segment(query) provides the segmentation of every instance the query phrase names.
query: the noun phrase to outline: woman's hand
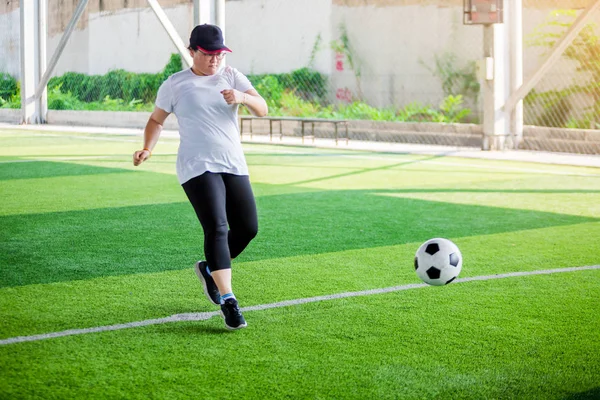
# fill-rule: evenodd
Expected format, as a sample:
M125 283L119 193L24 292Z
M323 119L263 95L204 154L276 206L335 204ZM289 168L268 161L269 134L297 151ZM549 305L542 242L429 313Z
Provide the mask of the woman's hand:
M220 92L223 96L224 100L229 104L245 104L246 94L239 91L235 89L225 89Z
M143 162L149 158L150 158L151 153L149 150L145 149L144 150L140 150L136 151L133 155L133 165L136 166L140 165Z

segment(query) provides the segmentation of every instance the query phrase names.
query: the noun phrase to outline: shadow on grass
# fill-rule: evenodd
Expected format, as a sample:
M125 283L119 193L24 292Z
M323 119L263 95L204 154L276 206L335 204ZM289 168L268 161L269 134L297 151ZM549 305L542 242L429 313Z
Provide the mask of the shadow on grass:
M87 175L108 174L116 173L131 172L131 170L115 168L108 168L70 163L66 162L42 161L34 161L30 162L9 162L0 164L0 180L26 179L71 176Z
M568 396L564 397L564 400L596 400L600 399L600 387L598 387L587 391L578 393L574 393Z
M190 268L196 260L202 258L202 232L191 206L186 202L38 214L5 216L0 218L0 287L5 287L93 278L102 276L154 272ZM258 196L260 234L240 257L240 262L301 255L317 254L425 241L433 236L453 237L474 236L591 222L599 219L554 213L473 205L456 204L388 196L375 196L372 191L321 191ZM257 193L268 193L274 185L255 184Z

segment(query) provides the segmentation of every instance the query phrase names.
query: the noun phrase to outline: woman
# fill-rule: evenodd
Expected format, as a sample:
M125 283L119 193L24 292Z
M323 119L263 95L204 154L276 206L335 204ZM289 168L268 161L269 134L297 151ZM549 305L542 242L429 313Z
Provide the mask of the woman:
M258 228L256 205L249 179L248 169L240 141L237 112L240 103L245 105L254 116L266 116L268 111L267 104L244 75L232 67L220 68L221 60L230 49L224 45L222 32L218 26L206 24L195 27L191 33L189 50L193 60L192 68L173 74L160 86L156 100L156 106L145 128L143 150L136 151L133 156L133 162L136 167L148 159L159 138L163 124L170 112L178 117L180 140L176 166L178 179L195 211L204 231L204 250L206 261L196 262L195 269L209 301L220 306L227 329L238 329L247 326L232 290L231 279L231 260L238 256L256 235Z

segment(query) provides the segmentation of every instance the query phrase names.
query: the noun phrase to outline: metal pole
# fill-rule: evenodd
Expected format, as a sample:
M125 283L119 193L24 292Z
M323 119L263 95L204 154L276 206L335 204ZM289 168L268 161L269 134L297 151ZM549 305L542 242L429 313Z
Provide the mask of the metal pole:
M211 0L193 0L194 26L201 24L210 23L211 21Z
M34 117L35 113L35 108L34 99L36 75L35 64L36 66L35 57L35 10L33 0L21 0L20 5L20 34L21 90L21 123L26 124L30 123Z
M510 95L514 94L523 83L523 37L522 0L510 0L505 2L505 8L508 12L509 23L508 26L509 30L510 74ZM513 137L513 148L518 149L519 145L523 138L523 101L519 100L510 112L510 131Z
M39 76L41 82L41 78L45 73L47 60L46 56L47 48L47 0L38 0L38 44ZM44 84L44 89L39 98L36 105L38 109L37 112L39 120L37 121L40 123L46 123L47 119L48 104L47 103L47 88Z
M157 0L147 0L149 4L153 10L182 57L188 66L188 67L192 67L193 61L184 43L172 24L162 8L159 4Z
M66 28L56 49L39 83L35 92L35 98L39 98L45 90L50 77L66 45L69 38L76 26L87 5L88 0L80 0L69 23ZM24 0L26 2L32 0Z
M493 133L493 121L494 115L493 98L494 94L493 89L493 75L495 71L493 69L493 62L491 62L493 55L493 27L489 25L485 25L483 28L483 40L484 50L483 54L485 61L485 79L482 86L481 86L483 94L483 137L482 150L490 150L490 138Z
M600 0L594 0L586 9L574 22L563 37L556 43L549 55L532 77L519 87L519 89L510 96L504 107L507 112L511 112L519 100L520 102L539 81L558 59L575 38L583 27L589 18L600 6Z
M193 0L193 25L196 26L200 24L200 19L201 15L200 10L200 0Z
M506 50L504 32L504 24L492 24L483 26L484 34L484 55L486 62L486 78L483 85L484 108L483 133L484 133L482 147L483 150L503 150L506 137L507 127L506 113L503 112L502 107L506 98L506 74L507 70L505 61Z
M224 38L225 36L225 0L215 0L215 24L219 26L223 33Z
M225 21L225 0L214 0L215 14L215 24L221 28L224 38L226 38ZM222 62L222 67L227 66L227 57ZM226 39L224 43L227 43Z

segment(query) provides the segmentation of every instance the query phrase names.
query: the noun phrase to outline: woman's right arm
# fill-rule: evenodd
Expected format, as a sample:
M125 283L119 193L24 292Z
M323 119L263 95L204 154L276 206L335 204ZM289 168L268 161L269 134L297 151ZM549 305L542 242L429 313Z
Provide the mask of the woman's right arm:
M164 122L170 113L167 112L157 107L156 106L148 121L144 131L144 148L135 152L133 156L133 163L136 167L149 158L153 149L158 141Z

